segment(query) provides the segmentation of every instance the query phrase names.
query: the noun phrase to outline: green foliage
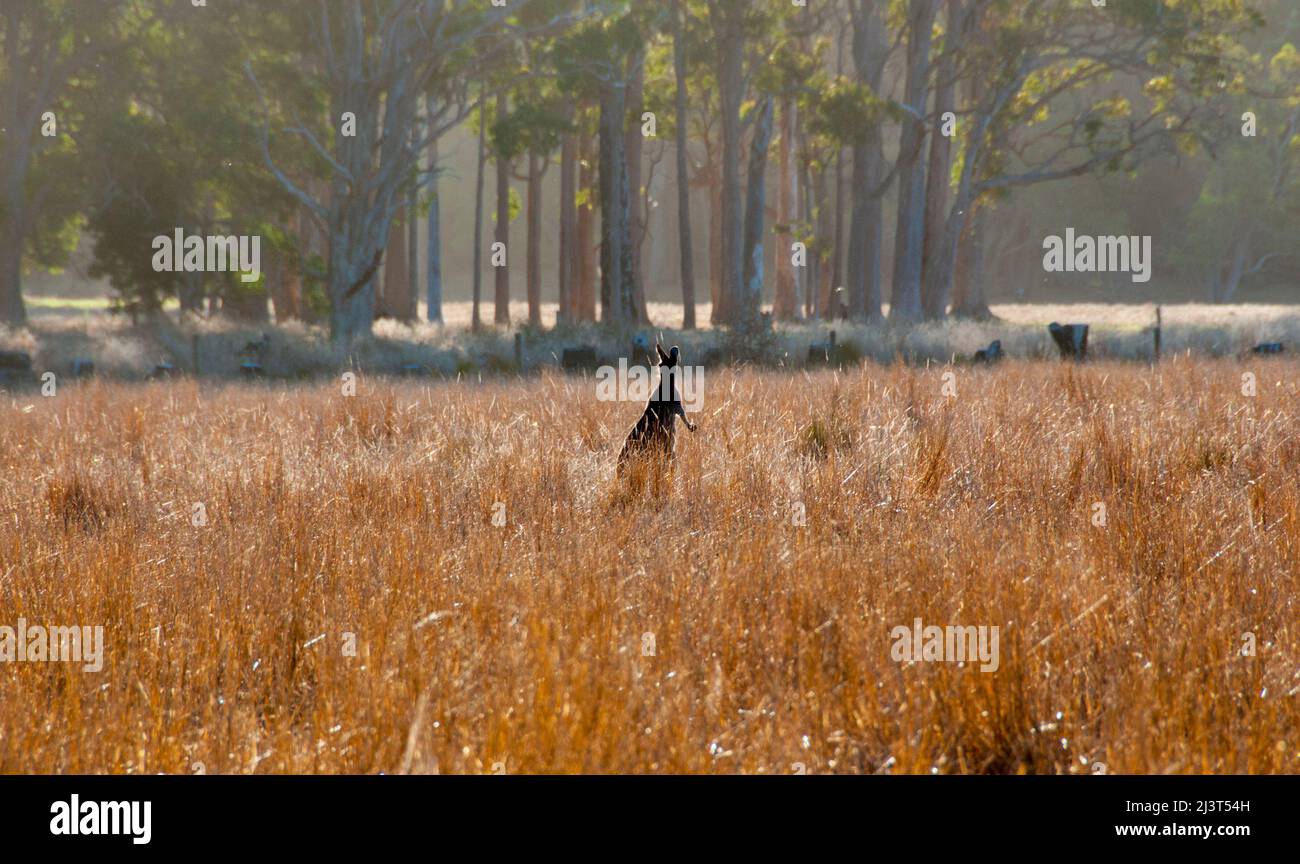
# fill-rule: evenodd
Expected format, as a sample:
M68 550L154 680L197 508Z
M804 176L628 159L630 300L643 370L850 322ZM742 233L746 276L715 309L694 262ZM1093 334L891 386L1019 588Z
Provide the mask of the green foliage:
M507 159L515 159L527 153L549 154L559 147L563 137L572 129L573 124L564 117L562 101L557 94L547 94L527 101L516 101L516 105L503 121L494 121L489 127L488 136L492 152L498 156Z
M867 86L844 77L828 82L824 88L806 94L800 105L810 111L809 128L815 134L824 136L841 145L851 147L865 143L872 128L888 119L901 119L901 113L895 105L881 99Z

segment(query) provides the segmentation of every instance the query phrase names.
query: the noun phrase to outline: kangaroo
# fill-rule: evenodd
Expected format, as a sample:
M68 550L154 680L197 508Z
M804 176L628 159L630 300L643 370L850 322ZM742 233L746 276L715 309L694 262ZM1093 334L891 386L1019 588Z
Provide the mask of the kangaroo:
M623 472L624 463L634 457L642 455L659 455L666 459L672 459L674 440L674 427L676 418L680 417L690 431L695 432L697 428L686 415L675 380L680 356L679 347L673 346L667 354L657 341L656 350L660 359L660 382L652 393L642 414L627 438L618 460L619 475Z

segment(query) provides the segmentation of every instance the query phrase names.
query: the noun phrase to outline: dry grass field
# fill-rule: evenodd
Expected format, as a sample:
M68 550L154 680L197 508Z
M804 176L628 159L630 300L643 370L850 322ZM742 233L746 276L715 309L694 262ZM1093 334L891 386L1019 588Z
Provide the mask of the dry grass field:
M708 371L698 434L679 431L675 472L639 492L614 478L614 457L641 406L596 400L593 380L556 375L456 384L362 378L349 398L338 384L89 383L0 400L0 625L103 625L103 671L35 661L0 663L0 772L302 772L1097 773L1300 772L1300 364L1293 360L1177 360L1159 365L1014 361L993 369L867 365L851 372ZM891 628L923 622L1000 627L999 668L891 659ZM1242 395L1242 373L1256 375L1256 395Z

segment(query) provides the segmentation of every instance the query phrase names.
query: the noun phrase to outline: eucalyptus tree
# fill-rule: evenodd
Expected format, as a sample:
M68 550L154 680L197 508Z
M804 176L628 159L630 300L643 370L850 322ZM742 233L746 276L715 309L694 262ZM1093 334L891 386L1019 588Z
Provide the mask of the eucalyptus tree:
M554 55L561 91L574 97L592 99L599 105L598 141L600 228L601 321L616 324L632 323L638 320L631 224L631 193L626 152L627 86L636 73L637 49L643 37L627 2L605 2L588 7L596 13L558 39Z
M674 82L674 118L679 240L680 273L683 302L683 329L694 329L696 325L695 288L690 210L690 187L687 96L687 72L683 0L671 0Z
M90 276L109 278L119 308L156 312L168 297L178 297L182 310L200 313L206 300L232 314L261 319L267 315L267 278L245 283L239 275L160 271L153 267L153 239L180 228L195 235L258 235L270 260L264 271L284 271L295 254L292 197L267 179L257 136L257 116L247 108L247 85L238 57L242 43L230 19L253 14L248 7L235 7L220 14L177 0L153 7L165 16L139 19L129 42L116 53L113 75L102 76L78 118L78 155L94 199L83 207L85 233L94 240ZM291 35L293 22L273 12L256 16L263 45L280 44ZM281 88L281 103L309 110L314 95ZM307 170L294 147L279 148L276 155L298 175ZM280 301L276 314L288 312Z
M509 39L489 38L501 33L522 37L521 9L541 0L521 0L505 7L465 0L379 0L362 4L337 0L296 0L293 9L305 21L303 47L308 59L260 53L246 62L246 71L269 118L260 131L265 160L273 175L314 217L329 234L328 282L331 336L343 345L371 331L374 308L374 280L394 216L405 205L410 183L424 189L431 177L418 158L432 142L460 123L476 105L474 85L483 66L490 66L508 47ZM270 102L274 97L260 82L268 65L285 75L295 63L299 74L327 94L325 117L298 117L274 134L296 136L316 155L328 180L324 194L317 194L284 172L271 154ZM568 12L527 29L551 29L566 23ZM416 107L422 98L427 107L422 118Z
M1225 142L1213 151L1213 158L1187 220L1186 241L1175 256L1178 264L1189 269L1194 280L1204 282L1208 301L1225 303L1236 301L1242 283L1254 276L1289 272L1292 282L1300 271L1300 157L1300 53L1295 46L1300 34L1300 9L1278 1L1266 7L1270 26L1235 48L1240 70L1227 84L1225 101L1234 108L1224 111Z
M140 0L104 0L91 7L76 0L6 0L0 7L0 148L0 323L22 326L27 318L22 293L22 269L25 256L53 264L68 251L70 222L78 215L79 162L73 117L85 108L93 90L85 85L95 72L110 69L140 20L151 15Z
M1228 85L1239 73L1232 47L1262 21L1253 10L1235 0L1207 0L1194 4L1141 3L1081 6L1061 0L964 0L965 35L956 64L974 82L954 113L959 117L950 204L926 270L928 304L937 318L951 296L959 245L969 219L981 200L1019 188L1088 174L1132 171L1147 159L1196 151L1222 137ZM964 305L980 307L964 297Z

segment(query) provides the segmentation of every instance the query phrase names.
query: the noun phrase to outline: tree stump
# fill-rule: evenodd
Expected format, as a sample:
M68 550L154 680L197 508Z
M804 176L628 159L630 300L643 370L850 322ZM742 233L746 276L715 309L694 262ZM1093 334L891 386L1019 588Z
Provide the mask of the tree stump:
M836 331L830 330L827 342L812 343L808 348L807 365L830 364L835 356L837 336Z
M570 348L565 348L562 353L561 360L561 367L566 370L582 370L595 369L600 365L597 356L596 347L587 345Z
M1073 360L1077 362L1086 359L1089 325L1085 324L1071 324L1063 325L1053 322L1048 325L1049 332L1057 346L1063 360Z
M1001 340L994 340L986 349L982 349L974 353L973 361L976 363L992 364L1002 359L1003 355Z

